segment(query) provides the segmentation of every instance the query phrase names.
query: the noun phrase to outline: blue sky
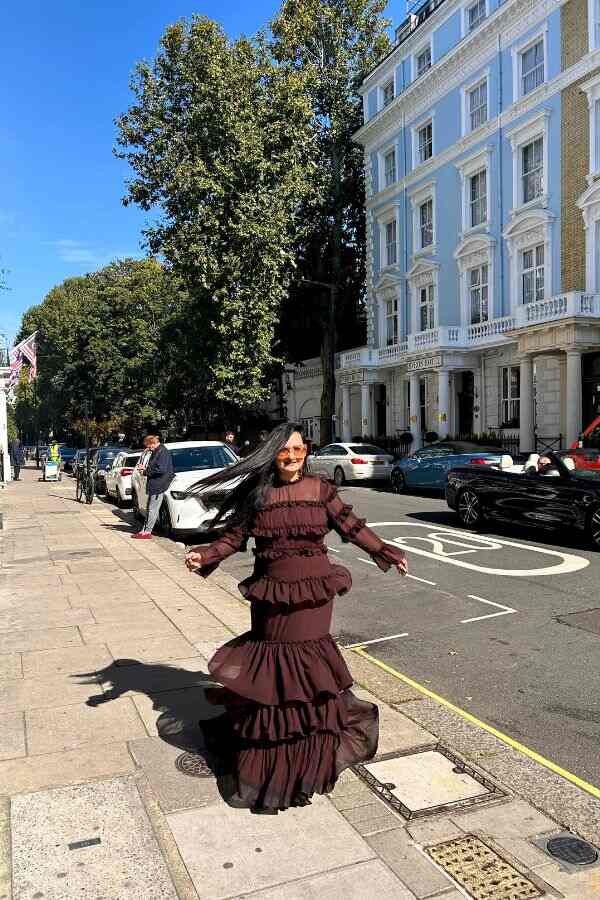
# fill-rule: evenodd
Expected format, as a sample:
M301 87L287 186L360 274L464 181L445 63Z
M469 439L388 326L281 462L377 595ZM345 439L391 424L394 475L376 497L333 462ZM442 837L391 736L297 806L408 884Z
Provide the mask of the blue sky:
M3 86L3 113L0 125L0 267L8 270L9 291L0 293L0 329L11 337L18 328L22 311L41 301L50 288L66 278L99 268L118 256L142 255L141 234L147 215L133 207L124 208L121 203L128 168L111 154L115 135L114 118L128 107L131 97L127 84L136 61L153 58L165 26L176 20L199 12L219 21L231 36L254 32L276 12L280 0L93 0L57 0L53 4L43 0L9 1L0 38L0 82ZM403 0L392 0L390 15L397 25Z

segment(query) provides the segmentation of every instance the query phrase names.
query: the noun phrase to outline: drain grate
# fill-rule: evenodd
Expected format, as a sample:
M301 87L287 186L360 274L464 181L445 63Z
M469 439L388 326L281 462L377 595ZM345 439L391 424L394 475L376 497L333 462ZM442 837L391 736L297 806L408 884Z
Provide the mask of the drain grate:
M436 863L442 868L476 900L526 900L544 895L532 881L528 879L480 839L471 835L427 848L427 852Z
M182 773L190 777L201 778L206 778L213 777L213 771L202 755L188 752L184 752L177 757L175 761L176 768Z

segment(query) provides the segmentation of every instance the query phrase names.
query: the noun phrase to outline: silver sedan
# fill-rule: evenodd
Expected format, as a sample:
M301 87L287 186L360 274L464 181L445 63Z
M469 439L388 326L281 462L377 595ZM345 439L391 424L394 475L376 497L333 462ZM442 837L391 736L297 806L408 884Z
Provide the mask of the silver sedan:
M308 470L313 473L325 475L334 481L336 485L340 486L347 482L376 479L380 480L389 479L393 465L393 457L384 450L374 445L357 443L337 443L327 445L309 456L307 460Z

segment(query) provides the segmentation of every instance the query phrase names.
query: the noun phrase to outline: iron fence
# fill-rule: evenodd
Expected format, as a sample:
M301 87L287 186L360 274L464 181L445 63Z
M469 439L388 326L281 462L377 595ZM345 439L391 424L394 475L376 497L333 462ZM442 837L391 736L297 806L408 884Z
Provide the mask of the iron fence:
M535 453L545 453L563 450L563 434L553 437L536 435L535 436Z

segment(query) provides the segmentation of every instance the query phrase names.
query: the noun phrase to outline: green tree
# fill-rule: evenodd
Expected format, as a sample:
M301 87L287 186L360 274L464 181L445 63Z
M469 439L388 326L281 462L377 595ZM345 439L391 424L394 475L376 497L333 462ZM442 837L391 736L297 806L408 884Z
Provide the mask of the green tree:
M262 40L241 39L231 42L217 24L197 15L190 21L181 21L167 28L154 64L139 63L132 84L135 102L118 120L118 156L127 160L134 172L124 199L160 216L144 233L151 252L162 254L189 292L191 302L174 328L183 342L180 376L188 395L190 380L205 403L217 400L248 407L265 396L265 374L274 361L273 334L294 262L294 248L297 237L296 209L310 191L314 172L310 107L302 73L275 66Z
M305 226L299 233L297 252L299 284L302 278L331 284L330 288L308 287L317 304L322 335L321 352L324 383L321 404L321 437L324 442L332 439L332 419L335 412L334 355L337 343L337 331L342 325L344 341L357 333L346 324L359 320L365 281L364 166L362 149L353 143L352 136L362 123L362 102L357 91L365 75L391 49L386 29L390 23L382 17L388 0L284 0L281 10L272 24L271 50L282 69L301 75L311 107L311 122L319 185L313 196L304 201L302 216ZM292 305L306 297L306 288L299 286L291 294Z
M42 303L32 308L24 315L20 337L38 331L38 376L35 387L39 428L62 433L69 422L87 412L98 423L109 420L118 421L125 432L139 430L145 421L155 421L169 417L169 410L165 404L170 373L176 362L178 348L170 346L167 338L169 329L180 314L187 297L175 279L154 259L134 260L117 261L95 273L67 280L51 290ZM29 387L23 401L31 402Z

